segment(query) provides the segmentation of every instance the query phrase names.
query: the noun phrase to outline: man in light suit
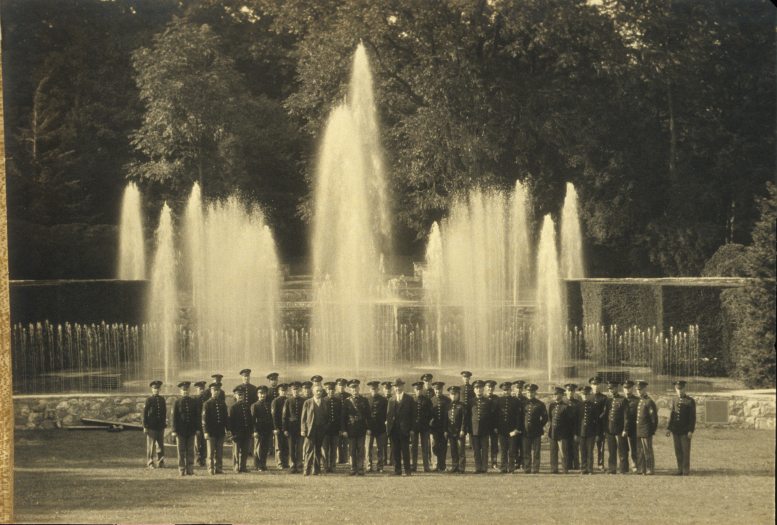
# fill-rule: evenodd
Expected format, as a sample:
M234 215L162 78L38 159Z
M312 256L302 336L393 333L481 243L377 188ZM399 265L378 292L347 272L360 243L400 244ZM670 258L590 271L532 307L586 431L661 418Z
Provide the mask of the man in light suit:
M324 456L323 445L329 422L328 412L329 399L323 397L323 391L321 385L314 385L313 390L313 397L305 401L302 408L301 421L301 435L304 439L303 451L304 465L304 475L309 476L312 472L315 476L320 474Z
M394 383L394 393L389 400L386 421L387 433L390 437L394 468L394 475L401 475L403 467L405 476L411 476L410 451L410 442L413 436L412 428L414 423L415 409L415 402L411 396L404 393L404 380L397 378Z

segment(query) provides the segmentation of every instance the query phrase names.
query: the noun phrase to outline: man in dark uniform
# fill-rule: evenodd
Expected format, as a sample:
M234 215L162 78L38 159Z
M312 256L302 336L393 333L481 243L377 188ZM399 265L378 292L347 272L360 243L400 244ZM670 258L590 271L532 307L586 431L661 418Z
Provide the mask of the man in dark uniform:
M603 419L608 443L608 470L609 474L615 474L618 466L621 474L629 473L629 463L628 456L629 452L628 433L629 402L626 397L619 395L619 387L618 382L609 382L608 389L611 395L605 406L605 415Z
M350 475L365 475L365 443L370 415L370 409L368 400L360 394L360 383L359 379L352 379L349 384L351 395L343 404L342 419L342 428L349 441L349 448L351 456L351 468Z
M583 388L584 399L581 403L578 410L575 432L575 439L578 441L581 454L581 474L593 474L594 465L593 452L600 426L600 420L599 407L594 401L593 388L589 385Z
M254 434L253 434L255 446L254 451L254 469L260 471L267 471L266 463L269 452L272 447L273 429L274 429L271 409L266 401L268 390L268 386L262 385L257 388L257 393L258 399L251 407L251 415Z
M513 382L513 395L517 402L520 408L521 418L521 427L523 424L523 414L525 402L527 398L525 397L523 392L525 381L521 380L517 380ZM516 448L516 472L522 470L523 466L523 434L517 439Z
M426 397L430 399L434 397L435 393L434 388L432 384L433 376L431 373L426 373L421 376L420 379L423 383L423 393Z
M229 430L229 420L227 407L221 395L221 387L220 383L213 382L208 386L212 396L203 404L202 417L202 427L207 446L208 467L210 474L223 474L223 469L222 459L223 457L223 448L226 431Z
M386 425L391 444L394 468L394 475L401 475L403 467L405 476L411 476L410 451L409 447L413 432L413 426L415 411L415 402L412 397L404 393L404 381L398 378L393 384L394 393L388 403Z
M330 399L325 398L320 383L312 385L313 397L304 401L301 417L301 436L304 440L303 452L304 458L304 475L308 476L311 474L320 475L324 457L323 450L324 438L327 434L328 420L328 406Z
M257 387L250 383L251 369L244 369L240 371L241 380L242 380L241 398L249 407L255 403L258 399L257 391Z
M342 427L342 400L340 396L335 395L335 383L330 381L323 384L326 389L324 397L328 398L327 409L327 413L328 423L323 442L323 461L325 472L330 473L335 471L337 463L337 454L338 444Z
M344 464L349 463L348 438L342 435L342 432L338 440L338 464ZM344 404L347 399L351 395L346 391L347 385L347 379L343 378L337 378L335 382L336 386L336 395L340 398L341 404Z
M276 372L272 372L266 376L267 380L271 383L268 387L268 391L266 401L271 406L274 399L278 397L279 383L279 374Z
M388 402L391 398L393 393L393 385L391 381L386 381L381 383L382 389L382 394L386 399L386 403L388 407ZM385 465L389 466L393 466L393 453L389 453L389 436L387 431L386 436L384 451Z
M495 417L493 423L494 425L491 431L489 439L490 443L490 463L493 470L498 470L499 456L499 437ZM488 380L484 382L484 396L490 400L492 404L492 407L495 411L497 402L500 396L495 393L497 382L493 380Z
M176 440L178 459L178 467L180 476L193 475L194 459L194 447L195 437L200 433L201 425L201 417L197 407L198 403L196 399L189 396L190 381L184 381L177 384L180 391L180 398L175 401L171 413L172 435Z
M576 422L581 403L576 394L578 388L576 384L570 383L564 385L566 397L564 401L569 405L569 417L571 422ZM567 469L572 470L580 470L580 452L578 442L570 437L567 441L567 448L565 451Z
M652 441L658 425L658 410L653 400L648 396L647 389L648 383L644 381L638 381L637 386L640 397L637 409L636 424L637 437L640 444L640 458L638 464L640 468L639 472L648 475L653 475L655 467Z
M432 439L432 449L435 459L435 470L443 473L446 469L446 457L448 445L447 435L446 437L447 426L448 410L451 402L449 398L443 394L444 382L433 382L433 387L434 395L431 399L431 414L430 431Z
M151 469L155 468L154 463L155 453L158 468L164 468L165 463L164 448L164 431L166 427L167 416L165 399L159 394L162 382L157 380L151 382L149 385L153 394L146 399L143 416L143 430L146 437L146 453L147 467Z
M640 398L634 394L634 381L628 380L623 383L624 394L629 404L628 409L626 433L632 461L632 472L635 473L642 469L639 464L640 454L639 449L640 443L637 437L636 423L637 415L637 409L639 404Z
M205 466L206 454L206 446L201 429L201 419L202 407L207 398L205 394L207 382L203 381L198 381L193 384L196 390L194 398L196 402L196 412L200 431L196 434L194 442L194 448L195 460L199 466Z
M463 383L461 387L461 401L464 405L468 413L474 398L474 389L471 383L472 372L468 371L462 371L460 374L462 378Z
M425 472L430 472L430 429L429 425L431 417L431 400L423 394L423 383L417 381L413 386L415 393L415 408L413 429L414 437L411 443L411 461L412 469L415 473L418 468L418 456L419 440L421 444L423 468Z
M601 380L597 377L593 377L589 379L589 384L592 388L593 400L597 411L600 417L595 444L597 456L597 465L600 471L605 471L604 460L604 449L606 441L605 433L606 422L604 418L606 411L606 404L609 397L602 392Z
M271 412L273 419L273 433L275 441L275 454L276 468L281 469L289 468L289 456L288 441L283 433L283 413L287 398L286 394L287 384L281 384L277 386L277 394L271 404ZM271 391L271 387L267 392Z
M686 393L686 381L678 380L673 383L678 397L672 400L671 408L666 435L672 435L677 464L677 475L689 475L690 469L691 440L695 430L696 418L696 401Z
M291 465L290 472L293 474L302 472L302 452L301 425L300 421L302 409L305 399L299 395L301 386L299 382L293 382L291 385L291 397L288 398L283 409L283 433L289 443L288 447Z
M215 383L222 385L223 374L213 374L211 377ZM219 388L218 394L221 401L226 402L226 396L224 390L221 388ZM210 387L205 392L205 397L204 401L206 401L212 397L212 393Z
M464 474L466 465L465 450L459 446L464 440L467 432L466 411L464 404L460 400L460 386L452 386L448 388L451 398L448 409L445 436L447 438L451 453L451 472Z
M491 402L484 394L484 382L479 380L473 383L474 393L474 397L470 409L469 426L470 436L475 462L475 473L487 473L489 455L488 452L488 444L493 427L493 407Z
M512 382L504 382L499 386L504 394L496 399L496 411L495 416L501 454L500 473L514 473L516 466L517 444L521 437L523 419L522 408L519 400L511 395Z
M576 418L577 411L568 403L564 401L564 389L560 387L555 387L555 399L548 405L548 418L550 423L548 434L550 449L550 455L551 473L555 474L559 474L559 464L560 462L563 473L567 473L569 469L565 456L570 449L569 445L569 441L573 439L574 422Z
M382 473L385 462L385 452L387 436L386 431L386 420L388 400L377 391L380 384L378 381L372 381L367 384L370 388L370 395L368 399L370 414L367 431L368 441L368 445L366 451L369 472L377 471ZM377 447L377 464L373 459L373 446Z
M246 395L244 385L238 385L232 390L235 397L235 402L229 409L229 428L232 434L233 450L233 470L237 473L247 472L247 467L248 457L252 454L251 439L253 432L252 418L250 407L244 400Z
M545 425L548 421L547 409L544 403L535 396L539 387L535 384L530 384L526 389L528 397L524 403L524 427L523 450L524 457L523 466L525 473L539 473L541 454L541 438L544 433L544 429Z

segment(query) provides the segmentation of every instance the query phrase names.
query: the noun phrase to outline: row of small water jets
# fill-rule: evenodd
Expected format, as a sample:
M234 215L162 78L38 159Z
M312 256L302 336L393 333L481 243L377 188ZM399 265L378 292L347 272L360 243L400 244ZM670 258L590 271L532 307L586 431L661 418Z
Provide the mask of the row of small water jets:
M154 322L140 325L115 324L53 324L47 322L13 326L12 334L14 393L39 393L74 390L84 392L105 390L104 377L120 374L122 382L143 386L148 373L161 374L162 368L148 370L143 360L144 349L157 343L163 328ZM666 333L654 327L601 325L597 323L567 329L562 336L562 342L575 368L573 377L589 377L603 371L628 369L651 381L663 377L698 377L701 365L698 326L692 325L683 330L670 329ZM198 356L198 345L204 343L222 351L214 353L215 360L199 363L205 370L227 370L234 364L223 357L236 342L233 334L226 332L209 332L199 334L178 324L173 352L175 361L190 364ZM429 326L405 323L389 334L376 334L377 338L392 339L403 363L424 368L434 367L436 357L433 352L438 334ZM532 323L527 322L511 327L508 333L492 334L492 344L498 346L502 337L515 342L510 354L503 356L505 368L512 370L524 364L539 335ZM281 362L292 367L306 366L314 333L304 328L283 328L272 335L286 351ZM448 323L442 327L452 353L461 355L466 347L460 323ZM544 380L542 371L523 370L522 374L528 379ZM256 337L270 337L258 328ZM190 377L196 377L198 369L193 368ZM392 369L381 370L383 375L390 374ZM121 382L115 381L113 388L120 388Z

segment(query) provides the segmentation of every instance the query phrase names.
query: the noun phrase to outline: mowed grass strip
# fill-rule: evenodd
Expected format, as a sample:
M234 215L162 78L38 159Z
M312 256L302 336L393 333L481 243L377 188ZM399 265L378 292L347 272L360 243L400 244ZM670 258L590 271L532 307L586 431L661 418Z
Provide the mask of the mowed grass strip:
M271 470L264 473L234 474L231 470L231 450L225 447L225 475L211 476L198 466L193 477L178 477L175 446L166 447L168 468L155 470L144 469L145 441L141 432L67 431L17 431L15 453L15 522L120 522L171 523L176 522L293 523L483 522L507 519L531 523L568 523L597 522L603 519L644 523L716 523L731 517L742 523L775 523L775 433L771 431L716 429L699 429L693 440L691 477L676 477L672 440L661 433L655 437L657 475L550 475L547 450L544 446L540 475L490 473L486 475L417 474L409 478L378 474L350 478L347 466L339 465L337 474L306 477ZM467 451L468 470L473 468L472 450Z

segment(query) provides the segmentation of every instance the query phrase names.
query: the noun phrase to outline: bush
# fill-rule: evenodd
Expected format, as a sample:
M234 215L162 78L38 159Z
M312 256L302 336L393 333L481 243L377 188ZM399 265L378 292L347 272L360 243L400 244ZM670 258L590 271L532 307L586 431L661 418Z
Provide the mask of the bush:
M706 263L702 271L702 276L707 277L742 277L745 265L746 248L743 244L729 243L719 248Z

